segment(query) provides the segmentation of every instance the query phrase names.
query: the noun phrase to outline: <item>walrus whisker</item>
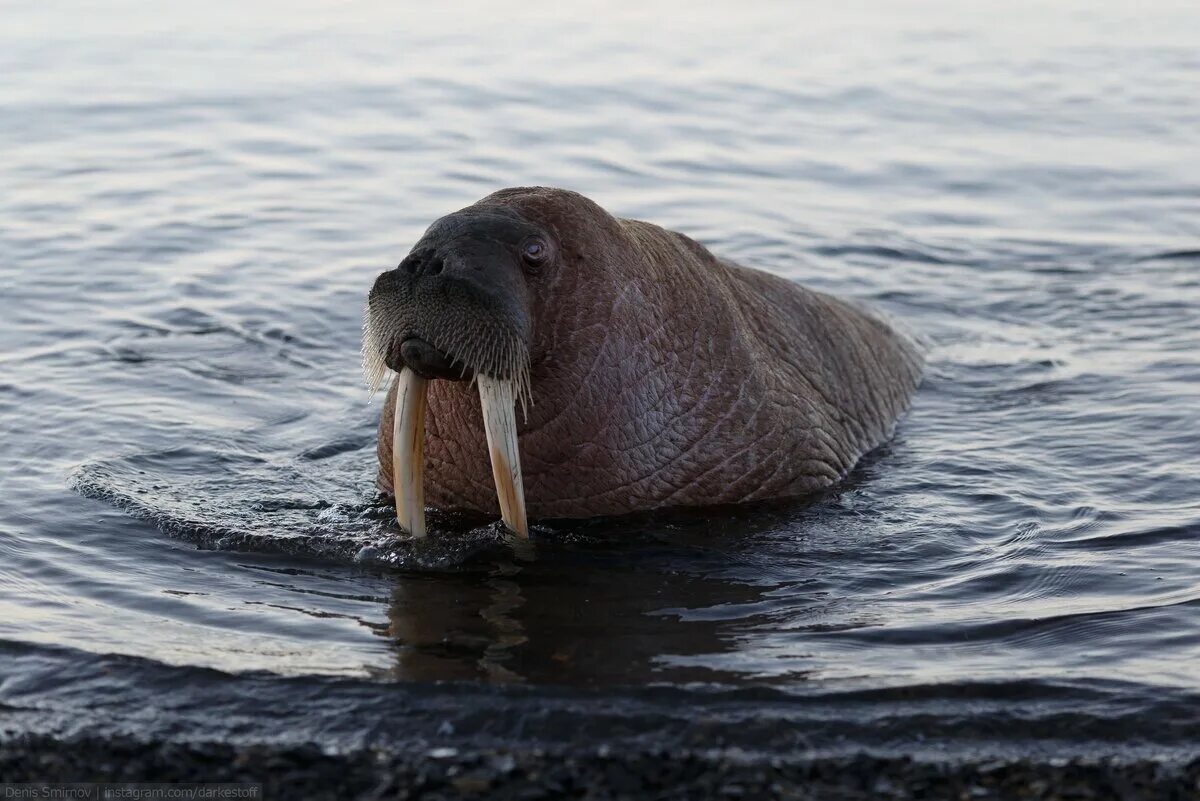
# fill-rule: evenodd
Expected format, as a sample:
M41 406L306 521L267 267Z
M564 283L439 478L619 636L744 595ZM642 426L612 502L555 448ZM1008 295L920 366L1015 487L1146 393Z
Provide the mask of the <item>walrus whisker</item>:
M384 349L380 347L373 329L368 320L364 325L364 329L362 353L362 367L364 376L369 392L372 397L382 386L390 371L384 360Z
M424 477L424 422L427 396L428 380L419 376L411 369L404 367L397 376L397 395L393 421L393 490L399 526L416 538L425 538Z

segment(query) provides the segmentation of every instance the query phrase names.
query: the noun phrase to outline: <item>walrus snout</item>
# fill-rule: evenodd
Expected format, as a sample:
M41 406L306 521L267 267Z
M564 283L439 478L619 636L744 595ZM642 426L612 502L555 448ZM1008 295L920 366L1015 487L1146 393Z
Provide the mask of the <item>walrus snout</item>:
M467 380L473 376L473 371L464 362L454 359L421 338L413 336L405 339L397 347L393 347L385 358L386 362L391 369L398 372L404 367L408 367L421 377L427 379Z
M364 370L372 386L379 386L389 370L397 374L407 367L423 379L471 379L481 374L517 382L517 398L527 401L531 338L531 295L527 280L532 258L544 270L546 258L536 258L530 247L551 252L548 235L541 228L511 214L465 210L436 221L397 266L378 275L368 295L363 342Z

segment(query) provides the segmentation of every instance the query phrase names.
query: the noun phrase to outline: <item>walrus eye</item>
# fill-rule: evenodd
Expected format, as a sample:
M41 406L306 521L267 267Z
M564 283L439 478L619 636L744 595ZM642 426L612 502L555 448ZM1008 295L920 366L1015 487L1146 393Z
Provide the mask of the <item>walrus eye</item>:
M534 238L525 242L522 248L522 254L526 260L535 263L539 262L545 258L548 249L543 241L538 238Z

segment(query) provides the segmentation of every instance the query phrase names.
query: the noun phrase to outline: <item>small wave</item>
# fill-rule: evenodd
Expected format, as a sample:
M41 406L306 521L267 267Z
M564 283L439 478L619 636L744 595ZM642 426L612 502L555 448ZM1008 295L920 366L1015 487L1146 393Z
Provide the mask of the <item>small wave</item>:
M1141 257L1136 261L1140 262L1161 261L1183 261L1200 260L1200 249L1188 250L1168 251L1156 253Z
M298 459L280 462L242 452L195 448L181 448L94 461L80 466L72 476L72 486L83 495L112 503L134 516L151 521L165 534L195 543L201 549L271 553L356 564L361 566L415 570L459 570L512 553L509 539L497 523L479 525L476 517L433 510L429 523L438 535L417 541L405 536L396 526L391 503L357 476L372 476L364 450L339 442L303 452Z
M820 256L833 257L862 256L873 258L896 261L910 261L931 264L946 264L952 262L928 251L913 247L905 248L876 245L827 245L814 248L810 251Z

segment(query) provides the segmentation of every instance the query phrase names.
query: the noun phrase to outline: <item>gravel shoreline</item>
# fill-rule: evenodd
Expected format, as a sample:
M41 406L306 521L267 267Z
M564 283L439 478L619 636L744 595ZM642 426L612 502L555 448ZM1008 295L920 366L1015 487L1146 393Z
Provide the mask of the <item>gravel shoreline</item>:
M83 781L106 782L262 782L265 798L348 799L597 799L649 798L804 799L843 801L930 799L1105 799L1171 801L1200 798L1200 757L1183 765L1147 759L945 761L935 762L862 754L846 757L758 756L736 749L707 751L534 749L517 751L440 748L418 753L367 749L335 754L310 746L235 745L220 743L142 742L132 738L81 738L65 740L42 736L17 736L0 743L0 782Z
M1200 800L1200 739L1196 735L1200 696L1190 690L1094 680L1056 680L910 685L881 688L813 688L807 693L783 693L767 688L735 689L652 687L598 690L457 683L389 683L363 679L242 674L0 642L0 659L9 675L0 685L0 782L262 782L265 799L665 799L825 799L855 801L1054 799Z

